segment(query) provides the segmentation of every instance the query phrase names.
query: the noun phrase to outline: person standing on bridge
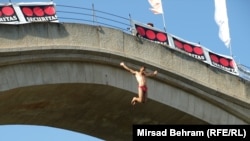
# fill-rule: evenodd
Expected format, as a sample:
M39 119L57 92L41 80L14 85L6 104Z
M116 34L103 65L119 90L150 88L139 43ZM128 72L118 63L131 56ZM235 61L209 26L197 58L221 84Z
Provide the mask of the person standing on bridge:
M158 72L156 71L155 71L151 73L146 72L146 68L143 66L138 70L140 71L136 71L128 67L123 63L125 62L121 62L120 65L125 69L130 72L134 75L135 75L136 79L138 83L138 97L133 97L132 101L131 99L131 104L134 105L137 103L145 103L147 100L147 90L148 90L146 82L146 77L151 77L156 76Z

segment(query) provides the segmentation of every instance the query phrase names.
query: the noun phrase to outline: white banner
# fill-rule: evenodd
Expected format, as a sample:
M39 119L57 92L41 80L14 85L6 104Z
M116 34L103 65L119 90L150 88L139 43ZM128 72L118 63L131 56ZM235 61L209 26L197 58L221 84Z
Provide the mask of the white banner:
M224 42L225 46L229 48L230 44L230 39L231 41L230 37L228 21L227 11L226 4L226 0L214 0L215 4L215 21L219 27L219 38Z
M155 14L163 14L163 11L162 4L161 0L148 0L148 1L152 8L149 9Z

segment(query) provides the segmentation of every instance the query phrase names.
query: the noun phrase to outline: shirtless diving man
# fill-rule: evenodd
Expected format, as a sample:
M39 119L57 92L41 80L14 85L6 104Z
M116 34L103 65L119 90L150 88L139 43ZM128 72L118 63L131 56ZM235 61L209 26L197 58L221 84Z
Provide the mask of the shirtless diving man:
M145 103L147 100L147 90L148 90L146 82L146 77L151 77L156 76L158 72L156 71L155 71L151 73L146 72L146 69L143 65L139 70L139 71L134 70L128 67L123 63L125 62L121 62L120 65L125 69L135 75L136 79L138 83L138 97L133 97L132 101L131 102L132 105L135 105L137 103Z

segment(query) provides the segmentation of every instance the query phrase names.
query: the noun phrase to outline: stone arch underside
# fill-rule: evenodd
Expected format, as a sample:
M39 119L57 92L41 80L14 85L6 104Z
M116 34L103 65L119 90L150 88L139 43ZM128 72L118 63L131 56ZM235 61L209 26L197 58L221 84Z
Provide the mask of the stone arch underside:
M150 99L147 104L139 105L133 107L130 105L130 101L134 94L131 92L105 85L76 83L72 83L70 84L55 84L31 86L13 89L8 91L2 92L0 96L1 101L6 101L1 103L0 112L1 115L0 120L0 124L14 124L37 125L42 125L66 129L98 137L99 138L111 140L113 139L117 140L118 135L120 139L130 139L132 135L132 125L135 124L207 124L206 122L173 108Z

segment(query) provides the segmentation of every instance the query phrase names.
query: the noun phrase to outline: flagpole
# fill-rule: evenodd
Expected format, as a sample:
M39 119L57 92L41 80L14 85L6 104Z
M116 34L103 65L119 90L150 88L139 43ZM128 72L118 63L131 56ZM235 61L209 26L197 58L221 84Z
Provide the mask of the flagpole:
M162 10L163 10L162 14L162 18L164 27L164 31L166 32L166 28L165 19L163 7L163 3L162 5Z
M231 43L229 45L230 50L230 54L233 59L232 49L231 44Z
M166 33L166 27L164 15L162 15L163 18L164 30Z

